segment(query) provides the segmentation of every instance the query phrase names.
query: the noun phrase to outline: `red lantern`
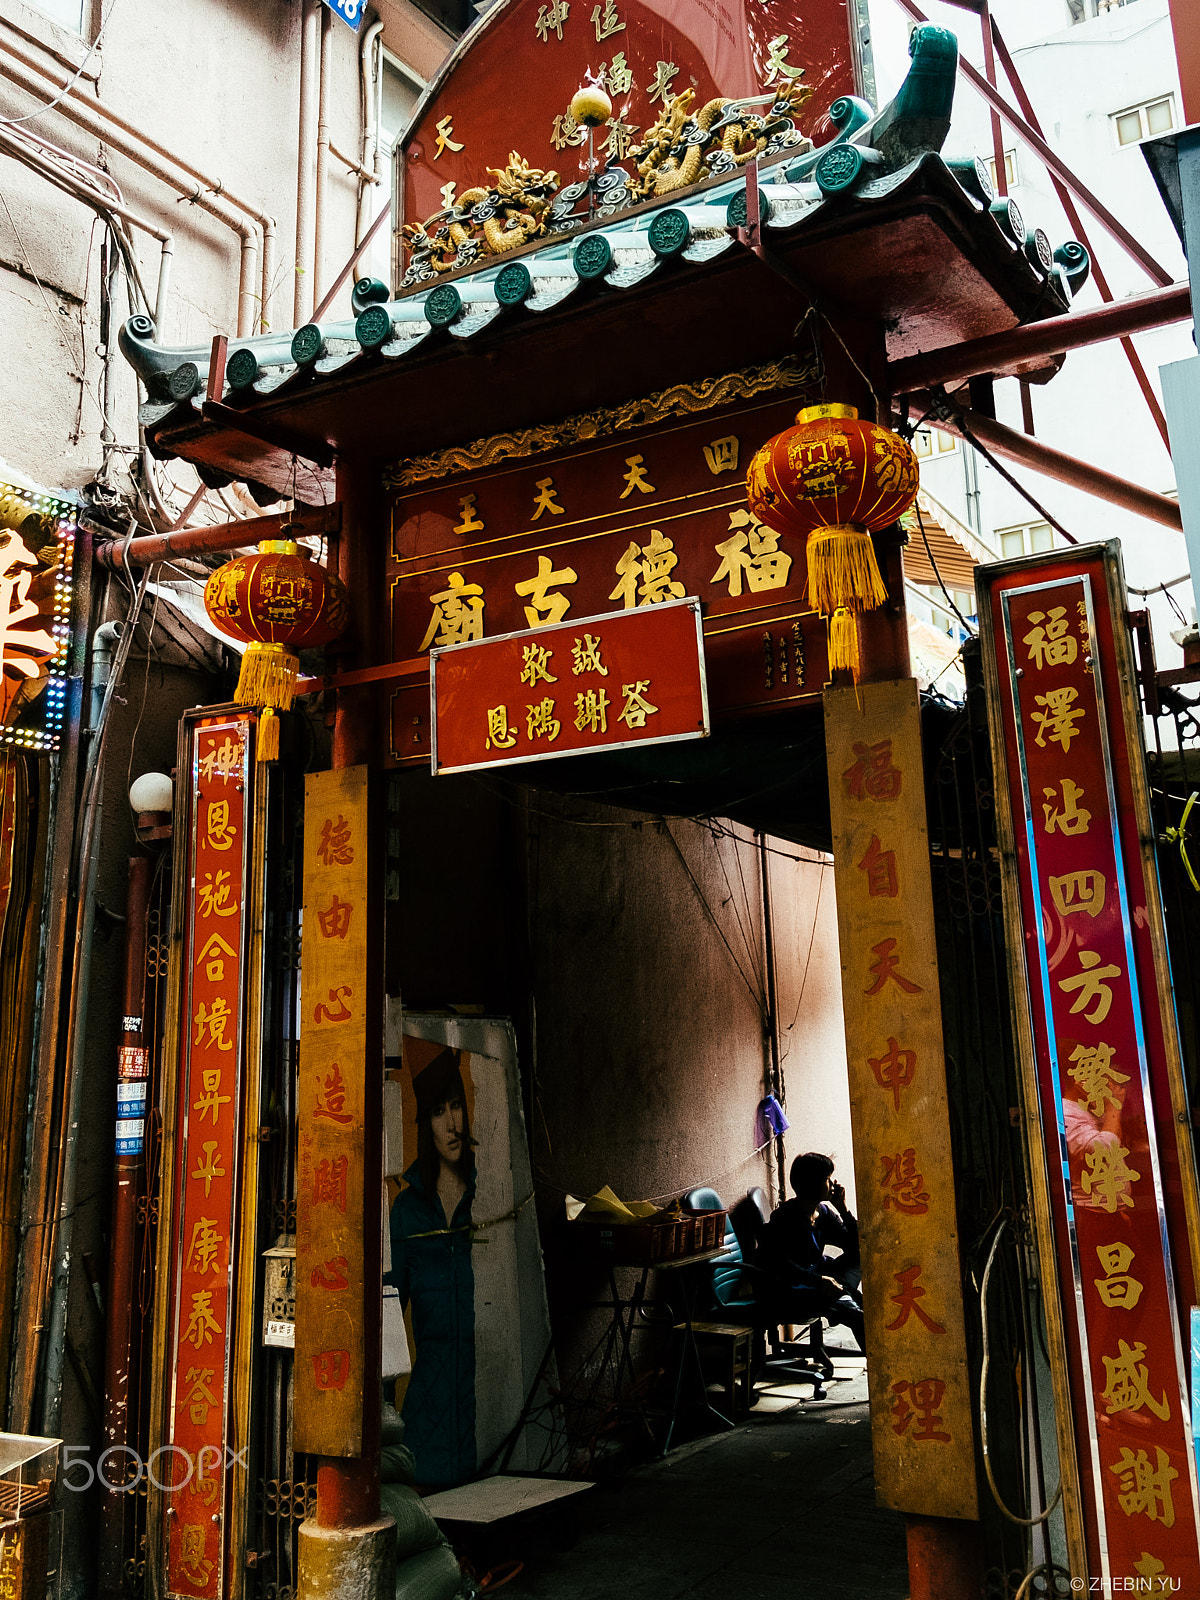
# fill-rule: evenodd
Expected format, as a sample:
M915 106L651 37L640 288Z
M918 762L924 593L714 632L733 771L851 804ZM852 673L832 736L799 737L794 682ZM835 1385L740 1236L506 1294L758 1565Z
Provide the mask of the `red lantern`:
M296 649L330 642L344 630L349 616L348 594L341 580L315 563L308 552L290 539L261 541L256 554L237 557L214 572L207 581L203 598L208 616L221 631L247 644L235 697L238 704L266 707L259 731L259 759L272 759L278 752L278 723L273 711L291 708L299 666Z
M768 440L754 455L747 473L747 502L753 515L779 532L807 533L808 595L816 611L833 619L830 636L830 666L857 668L856 613L877 607L888 597L869 535L893 524L914 501L919 485L917 460L907 443L887 428L860 420L854 406L824 403L800 410L796 426Z

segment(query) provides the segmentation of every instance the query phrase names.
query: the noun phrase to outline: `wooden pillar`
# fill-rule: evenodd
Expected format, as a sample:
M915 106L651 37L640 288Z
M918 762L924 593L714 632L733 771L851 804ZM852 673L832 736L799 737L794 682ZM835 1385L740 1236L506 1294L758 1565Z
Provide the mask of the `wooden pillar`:
M826 731L845 1022L860 1225L877 1497L906 1515L911 1600L973 1600L983 1591L971 1396L968 1376L924 795L918 696L911 672L900 543L885 535L875 541L890 599L860 621L861 668L858 683L840 672L825 693ZM890 408L882 397L879 420L885 425Z
M361 909L365 917L365 963L362 968L361 1059L352 1063L353 1076L361 1086L361 1159L350 1161L348 1207L361 1215L362 1225L338 1251L352 1257L340 1266L340 1275L362 1286L358 1325L345 1333L361 1345L350 1357L354 1371L361 1370L361 1418L354 1452L318 1454L316 1516L301 1526L299 1600L332 1600L353 1594L355 1600L391 1600L394 1586L395 1535L393 1521L380 1515L382 1192L383 978L382 793L374 690L369 687L339 691L333 733L332 774L342 774L349 792L365 780L366 870ZM337 566L350 595L352 620L341 665L346 668L372 664L379 633L382 551L386 521L377 468L338 464L338 495L344 511ZM298 1235L297 1418L302 1410L299 1389L306 1274L320 1272L322 1263L301 1262ZM304 994L306 1027L312 1005L325 995ZM306 1100L302 1053L300 1100L302 1127ZM306 940L319 934L306 923ZM358 993L344 1002L357 1009ZM298 1420L297 1445L305 1447ZM302 1150L300 1183L306 1182ZM308 1305L316 1305L316 1283ZM306 818L306 868L309 856Z

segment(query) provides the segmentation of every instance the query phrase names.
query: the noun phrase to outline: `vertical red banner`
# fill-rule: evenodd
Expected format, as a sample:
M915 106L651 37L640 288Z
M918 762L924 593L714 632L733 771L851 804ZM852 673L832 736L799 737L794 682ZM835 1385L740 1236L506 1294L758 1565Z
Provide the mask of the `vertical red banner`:
M1200 1594L1197 1487L1185 1349L1186 1308L1194 1297L1188 1208L1196 1206L1190 1152L1175 1136L1181 1086L1165 960L1156 960L1155 937L1163 938L1157 886L1140 844L1152 831L1139 778L1142 753L1128 731L1139 712L1126 637L1122 586L1114 552L1095 547L1063 560L980 569L981 617L990 620L996 671L990 687L995 740L1003 740L1018 906L1023 945L1018 1004L1027 1004L1032 1057L1026 1079L1035 1177L1044 1173L1059 1282L1086 1532L1088 1578L1104 1586Z
M169 1343L171 1382L166 1438L153 1463L155 1481L166 1488L167 1588L170 1596L217 1600L224 1594L230 1359L235 1305L233 1292L246 1003L244 980L251 809L253 716L248 714L202 720L192 742L189 889L186 911L176 1171L174 1175L178 1229L174 1262Z

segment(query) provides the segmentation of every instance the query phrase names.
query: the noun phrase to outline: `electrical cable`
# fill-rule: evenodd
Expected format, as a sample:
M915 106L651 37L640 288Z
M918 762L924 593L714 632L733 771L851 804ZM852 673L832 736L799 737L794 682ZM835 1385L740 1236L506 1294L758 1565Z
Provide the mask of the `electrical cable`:
M943 412L947 419L953 421L963 436L1001 477L1037 511L1040 517L1051 525L1070 545L1076 545L1080 542L1063 527L1061 523L1014 477L978 439L970 430L963 408L957 405L943 392L940 405L931 409L925 416L936 415Z
M990 1360L990 1346L988 1329L987 1302L989 1281L997 1249L1009 1221L1006 1216L1001 1218L990 1247L980 1289L982 1340L982 1360L979 1395L981 1450L988 1484L995 1504L1005 1518L1020 1527L1036 1527L1046 1521L1055 1510L1062 1496L1063 1486L1061 1475L1058 1487L1046 1509L1033 1517L1023 1517L1010 1510L1002 1498L993 1474L988 1444L986 1391Z
M914 500L913 507L916 513L919 529L928 559L950 608L970 637L976 637L975 631L959 610L946 586L938 567L928 540L919 503Z
M797 1005L792 1024L787 1029L789 1036L798 1021L805 991L815 936L818 924L821 898L825 879L823 874L819 879L813 919ZM790 1050L790 1038L788 1046L781 1054L781 1066Z
M741 869L740 852L737 847L741 841L736 834L726 835L734 841L734 850L746 913L746 922L744 926L733 888L725 864L724 855L717 846L717 839L711 828L704 828L714 845L716 857L728 892L728 899L724 903L730 905L746 952L748 964L760 991L760 1004L765 1007L765 989L762 976L756 965L756 954L750 939L748 929L751 915L747 890Z
M116 8L116 0L113 0L106 15L102 17L100 28L78 67L65 85L53 99L32 112L17 118L0 118L0 124L8 126L16 126L33 120L56 107L66 98L84 72L92 56L99 47L108 24Z
M1150 588L1139 588L1132 585L1126 584L1128 592L1144 598L1160 592L1165 593L1171 589L1180 585L1191 581L1191 572L1186 572L1179 577L1164 582Z
M740 962L682 851L670 828L664 815L656 819L661 822L667 837L670 841L695 891L744 983L761 1016L765 1017L765 1004L741 966Z

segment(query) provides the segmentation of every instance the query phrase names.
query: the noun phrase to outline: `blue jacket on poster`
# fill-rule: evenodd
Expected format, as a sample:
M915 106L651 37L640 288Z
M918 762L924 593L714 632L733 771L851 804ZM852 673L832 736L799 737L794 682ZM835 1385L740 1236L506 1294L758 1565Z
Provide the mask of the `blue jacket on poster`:
M410 1305L414 1353L413 1368L400 1410L405 1426L404 1441L415 1457L416 1481L424 1487L446 1488L468 1481L476 1475L475 1316L470 1220L475 1188L474 1173L451 1219L446 1219L439 1197L425 1191L417 1161L402 1176L406 1184L390 1209L392 1270L384 1280L397 1287L402 1307ZM448 1228L462 1231L435 1232Z

